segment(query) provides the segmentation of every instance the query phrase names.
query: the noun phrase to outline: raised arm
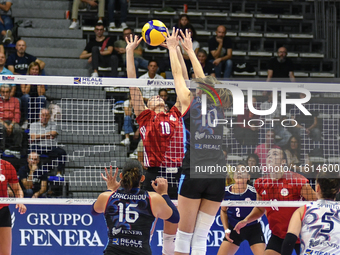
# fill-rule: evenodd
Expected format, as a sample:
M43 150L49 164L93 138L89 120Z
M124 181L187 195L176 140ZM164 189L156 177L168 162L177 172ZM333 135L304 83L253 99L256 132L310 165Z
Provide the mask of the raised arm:
M180 31L183 38L184 38L182 41L182 46L185 50L187 53L189 57L195 74L196 78L204 78L206 77L203 70L202 66L199 62L195 53L192 46L192 42L191 33L188 32L188 29L186 29L185 34L181 31Z
M174 27L173 30L173 34L169 36L169 32L167 31L168 35L166 39L167 46L169 50L170 60L172 72L174 78L175 86L177 97L178 97L181 104L181 113L184 113L186 111L190 104L190 92L186 85L182 72L182 70L180 62L178 58L177 52L178 40L178 30L176 31Z
M142 38L138 39L138 35L133 38L133 35L131 34L129 39L125 37L126 43L127 41L126 52L126 59L127 77L130 78L136 78L136 73L134 61L134 51L142 40ZM130 90L131 102L134 109L134 111L137 117L138 117L140 113L147 109L147 108L144 103L143 99L142 94L139 88L135 87L131 87Z

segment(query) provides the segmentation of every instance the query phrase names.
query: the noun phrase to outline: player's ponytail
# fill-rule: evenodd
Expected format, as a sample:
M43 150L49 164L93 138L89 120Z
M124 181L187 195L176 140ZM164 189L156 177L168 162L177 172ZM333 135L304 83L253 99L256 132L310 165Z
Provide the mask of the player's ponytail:
M321 171L318 175L316 180L320 187L321 191L321 195L323 199L331 200L335 200L336 195L339 191L340 187L340 177L338 173L331 172L327 171L328 172Z
M123 177L121 181L121 185L124 189L125 191L129 191L133 188L137 188L139 187L141 178L143 174L142 166L140 162L136 160L129 160L124 166L122 172Z

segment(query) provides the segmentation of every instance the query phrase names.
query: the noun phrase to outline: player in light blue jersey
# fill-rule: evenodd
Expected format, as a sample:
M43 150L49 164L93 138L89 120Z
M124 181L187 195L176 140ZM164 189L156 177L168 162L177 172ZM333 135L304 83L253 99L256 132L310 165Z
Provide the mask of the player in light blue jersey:
M339 173L329 172L320 172L317 177L316 192L318 200L316 201L301 207L295 211L291 218L287 233L282 246L281 254L286 255L291 254L298 236L300 235L301 246L301 250L300 254L323 255L331 255L340 254L340 203L334 201L337 193L339 192L340 186L340 178Z
M253 207L227 207L221 206L221 219L225 232L225 237L221 245L217 255L232 255L236 253L241 243L245 240L247 240L253 253L256 255L260 255L264 254L265 246L264 238L261 226L258 220L249 223L241 230L239 235L234 229L234 228L239 221L242 220L252 211ZM225 188L225 193L224 200L235 200L256 201L256 191L254 187L247 184L250 178L249 172L246 172L245 163L240 162L237 166L236 170L233 176L235 183Z

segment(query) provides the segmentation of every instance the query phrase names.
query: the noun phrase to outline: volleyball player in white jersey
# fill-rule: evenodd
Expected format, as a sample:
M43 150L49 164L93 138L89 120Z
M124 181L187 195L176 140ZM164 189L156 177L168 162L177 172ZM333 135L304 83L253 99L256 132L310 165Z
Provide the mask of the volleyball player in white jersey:
M338 173L322 172L318 174L316 188L316 193L319 200L316 201L301 207L295 211L291 218L286 236L283 243L281 254L286 255L291 254L298 236L300 235L301 247L300 254L323 255L327 255L340 254L340 203L334 201L337 193L339 192L340 186L340 177Z

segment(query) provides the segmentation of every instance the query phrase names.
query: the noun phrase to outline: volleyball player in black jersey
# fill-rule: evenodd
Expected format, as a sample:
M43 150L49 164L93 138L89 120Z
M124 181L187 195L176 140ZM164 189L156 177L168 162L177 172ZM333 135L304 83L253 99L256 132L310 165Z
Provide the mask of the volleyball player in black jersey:
M174 79L176 93L182 106L181 111L186 133L185 155L183 160L181 181L179 185L178 208L181 218L176 236L175 247L175 254L189 254L191 248L192 254L199 255L206 254L206 243L208 234L224 196L225 178L225 173L219 176L213 175L202 175L202 179L193 178L193 174L197 166L201 166L205 167L214 166L224 167L226 164L222 148L223 129L222 125L204 125L203 120L206 123L213 122L216 118L220 119L224 119L224 112L223 107L228 107L230 103L229 92L225 89L214 89L217 80L212 77L206 77L200 64L192 48L192 43L190 34L187 30L185 35L181 32L183 39L181 44L188 54L194 70L197 79L194 80L198 85L196 92L196 97L192 97L183 77L181 67L176 50L179 41L178 32L174 29L173 34L166 37L166 41L169 52L172 72ZM202 107L201 95L206 93L210 95L207 99L206 109L208 114L204 115L201 111Z
M151 183L156 192L150 192L139 189L140 184L145 178L142 174L143 169L141 163L136 160L130 160L125 165L120 175L121 181L117 183L118 168L112 177L112 166L109 174L106 168L106 177L102 175L103 179L106 181L108 190L100 194L97 200L93 205L92 212L94 215L103 213L106 221L108 233L108 242L103 255L117 255L121 254L134 255L148 255L152 254L149 242L150 240L150 232L155 218L160 218L173 223L178 223L179 219L179 213L167 194L168 187L166 179L158 178Z

